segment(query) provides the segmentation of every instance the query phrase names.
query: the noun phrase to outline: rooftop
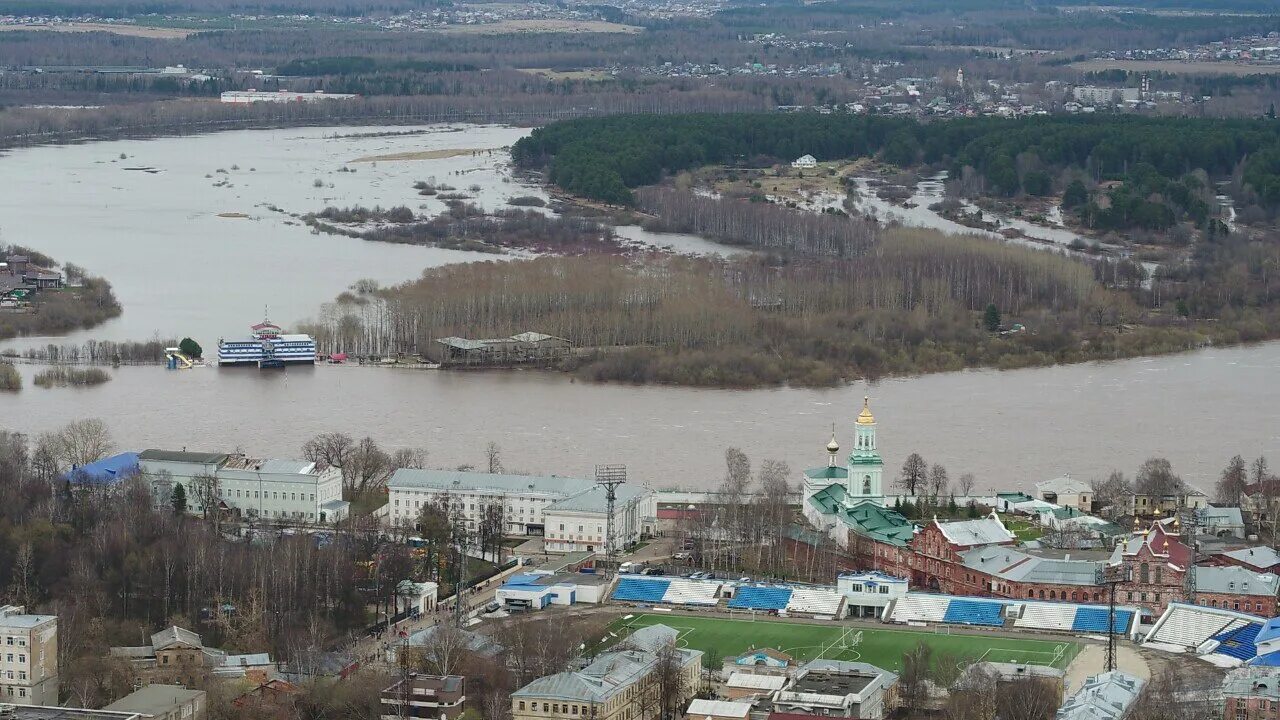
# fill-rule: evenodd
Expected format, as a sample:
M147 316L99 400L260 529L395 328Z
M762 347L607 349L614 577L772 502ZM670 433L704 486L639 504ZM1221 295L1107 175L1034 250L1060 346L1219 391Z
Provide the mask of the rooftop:
M205 696L205 691L187 689L176 685L152 684L144 687L105 707L104 709L140 713L146 715L162 715L168 712L174 707Z
M74 708L16 705L13 720L134 720L139 716L135 713L128 712Z
M1280 667L1256 667L1239 668L1229 671L1223 681L1222 688L1223 695L1229 697L1244 697L1280 699Z
M1069 474L1065 476L1049 480L1036 483L1037 490L1042 493L1046 492L1060 494L1075 494L1092 492L1091 486L1087 483L1071 478Z
M607 514L607 499L605 490L603 486L593 484L590 488L562 500L557 501L544 508L544 513L557 512L581 512ZM616 500L624 504L615 506L615 515L625 509L625 504L633 499L649 492L645 487L625 484L616 488Z
M733 672L729 678L725 686L732 688L772 691L779 690L785 685L787 678L779 675L769 675L741 672Z
M417 489L488 491L502 493L530 493L564 497L582 492L595 485L594 480L567 477L496 474L473 472L403 468L396 471L387 483L390 489Z
M1257 596L1275 596L1280 589L1280 575L1259 573L1238 566L1210 567L1197 567L1195 575L1196 591L1201 592L1210 592Z
M696 717L730 717L747 718L752 708L752 704L748 702L736 702L716 700L700 699L691 700L685 715Z
M200 464L219 464L226 461L229 456L225 453L216 453L162 450L158 449L147 449L138 454L139 460L146 461L171 462L180 462Z
M1055 716L1056 720L1119 720L1124 717L1141 692L1144 682L1139 678L1117 671L1111 671L1087 679L1081 689L1067 699Z
M112 484L138 472L139 453L125 452L77 467L65 473L64 478L75 484Z
M964 566L1011 581L1069 585L1094 585L1098 562L1087 560L1052 559L1030 555L1010 547L990 546L976 548L962 553Z
M970 520L947 522L934 521L948 541L956 545L969 546L1001 543L1015 541L1015 537L1004 525L997 514L993 511L988 517Z
M1265 569L1280 563L1280 553L1273 548L1264 546L1245 548L1224 552L1221 554L1236 561L1250 566L1260 570Z

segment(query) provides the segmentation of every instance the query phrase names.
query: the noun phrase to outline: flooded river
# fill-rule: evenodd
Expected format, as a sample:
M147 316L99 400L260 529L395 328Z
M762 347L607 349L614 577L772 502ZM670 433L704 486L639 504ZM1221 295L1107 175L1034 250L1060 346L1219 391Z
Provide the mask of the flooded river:
M1280 343L1146 359L1011 371L966 371L825 390L781 389L742 391L588 384L562 375L533 372L460 373L335 366L292 368L282 374L211 368L177 371L143 367L117 369L111 382L97 388L41 390L30 385L31 366L20 366L29 383L21 393L0 396L0 407L26 431L46 430L77 417L96 416L108 420L121 447L169 446L293 455L306 438L331 429L370 435L392 447L426 447L433 465L483 464L486 442L499 442L507 469L562 474L589 473L595 463L626 462L636 480L659 486L707 487L720 480L725 447L740 446L754 459L779 458L799 468L825 462L824 448L833 421L846 448L862 394L869 391L880 427L880 447L891 470L913 450L947 467L953 478L964 472L976 473L980 487L1025 487L1063 473L1087 479L1120 467L1130 473L1149 455L1168 456L1183 476L1210 491L1217 473L1232 454L1280 456Z
M314 212L328 205L408 205L423 213L439 212L441 202L416 195L414 180L453 184L486 208L498 208L512 196L543 193L512 178L505 148L528 131L510 127L440 127L418 135L369 136L375 129L329 128L236 132L194 137L24 149L0 156L0 237L84 266L112 281L126 310L122 318L57 342L191 334L211 349L218 337L238 335L268 307L274 320L294 324L360 277L392 283L415 277L423 268L496 256L315 235L285 214ZM626 462L636 480L659 486L708 487L720 480L725 447L741 446L753 459L778 458L798 469L822 461L831 423L838 422L843 444L865 388L736 391L587 384L562 375L531 372L469 373L322 366L266 375L253 370L126 368L112 371L113 381L95 388L42 390L31 385L32 366L21 366L27 389L0 397L5 426L36 433L85 416L107 420L121 448L174 447L233 450L289 456L310 436L334 429L374 437L387 446L427 448L434 466L481 464L488 441L500 443L508 470L585 475L595 463ZM1147 456L1166 455L1188 479L1209 489L1220 467L1234 453L1280 455L1280 343L1143 360L1002 372L963 372L881 382L871 388L887 464L895 469L912 450L947 466L952 476L973 471L981 487L1023 487L1064 472L1088 479L1118 467L1130 472ZM627 227L621 235L683 252L720 252L724 249L693 236L653 234ZM363 157L445 151L423 159L352 162Z

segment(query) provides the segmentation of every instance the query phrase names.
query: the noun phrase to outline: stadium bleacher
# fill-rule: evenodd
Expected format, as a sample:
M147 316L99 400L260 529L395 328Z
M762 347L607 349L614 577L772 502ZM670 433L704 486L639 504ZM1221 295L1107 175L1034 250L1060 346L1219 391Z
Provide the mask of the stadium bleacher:
M1262 627L1261 623L1247 623L1233 629L1216 635L1212 639L1218 641L1218 645L1214 652L1244 662L1251 660L1257 655L1257 648L1254 641Z
M656 579L641 577L621 577L612 596L614 600L634 602L661 603L669 588L670 581L665 579Z
M787 608L793 593L793 589L789 587L744 585L737 588L733 598L729 600L728 607L735 609L771 610L782 610Z
M909 593L895 600L886 620L903 623L914 622L943 622L952 598L945 596Z
M1144 644L1163 646L1169 649L1180 649L1185 652L1195 652L1209 640L1227 635L1249 624L1261 624L1264 619L1242 613L1179 603L1171 603L1145 639Z
M786 607L787 612L793 614L805 614L826 616L834 618L840 615L844 597L832 588L808 587L794 587Z
M1086 607L1078 607L1070 630L1081 632L1106 633L1110 612L1108 608ZM1114 631L1118 633L1127 633L1131 625L1133 617L1133 611L1117 609L1115 613L1114 626Z
M685 579L671 579L665 593L660 601L667 604L713 606L718 602L717 595L721 584L713 581L708 582Z
M1014 627L1045 630L1068 631L1073 631L1077 613L1077 606L1052 603L1026 603L1022 615L1014 621Z
M943 617L943 622L957 624L997 626L1003 626L1004 622L1002 614L1003 604L996 602L990 602L955 598L950 600Z

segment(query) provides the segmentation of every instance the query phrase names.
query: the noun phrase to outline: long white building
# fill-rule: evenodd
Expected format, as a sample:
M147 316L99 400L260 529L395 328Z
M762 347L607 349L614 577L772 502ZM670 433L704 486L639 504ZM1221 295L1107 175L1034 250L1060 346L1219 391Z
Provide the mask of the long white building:
M220 509L244 517L259 517L271 520L322 523L331 523L346 518L350 504L342 500L342 478L340 469L300 460L258 459L236 454L194 452L148 449L139 454L140 475L150 486L155 504L162 507L171 501L174 485L182 484L186 494L188 511L197 514L205 512L201 488L212 486L212 491Z
M58 663L57 616L27 614L23 606L0 605L0 703L49 706L58 704L59 696Z
M602 549L606 529L603 491L590 479L550 476L536 476L414 469L402 469L394 473L388 484L389 497L386 518L391 525L411 526L416 522L423 506L447 498L459 508L469 527L476 527L481 520L486 506L496 503L503 507L507 535L545 535L548 550L558 552ZM638 485L622 485L618 491L619 499L615 507L615 543L631 543L645 533L652 533L656 515L656 500L653 492Z

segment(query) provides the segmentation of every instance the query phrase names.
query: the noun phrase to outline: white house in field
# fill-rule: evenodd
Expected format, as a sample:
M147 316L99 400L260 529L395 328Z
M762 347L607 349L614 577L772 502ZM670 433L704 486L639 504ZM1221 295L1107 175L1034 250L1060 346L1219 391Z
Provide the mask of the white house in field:
M809 154L805 154L792 162L791 165L794 168L803 169L816 167L817 161L815 157Z

